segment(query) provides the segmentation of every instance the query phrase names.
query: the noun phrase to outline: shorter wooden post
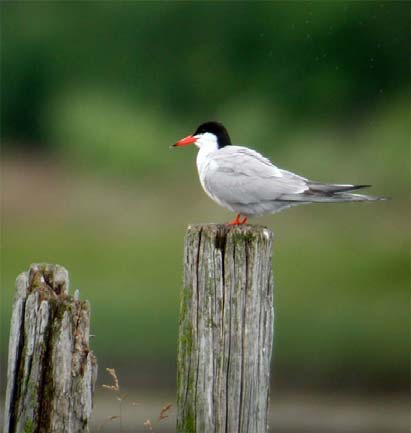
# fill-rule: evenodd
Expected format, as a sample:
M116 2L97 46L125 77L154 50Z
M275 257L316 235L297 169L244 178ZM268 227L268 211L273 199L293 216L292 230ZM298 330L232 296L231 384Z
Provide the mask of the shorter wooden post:
M264 433L268 432L269 379L273 332L273 287L271 265L272 233L264 227L252 226L199 225L189 227L186 235L184 265L184 283L181 296L177 368L177 433Z
M72 297L68 295L69 281L67 270L58 265L39 264L30 266L29 271L19 275L16 284L16 292L12 314L9 345L7 384L4 419L4 433L88 433L92 406L92 400L97 371L96 358L89 348L90 309L88 301L79 301L78 292Z

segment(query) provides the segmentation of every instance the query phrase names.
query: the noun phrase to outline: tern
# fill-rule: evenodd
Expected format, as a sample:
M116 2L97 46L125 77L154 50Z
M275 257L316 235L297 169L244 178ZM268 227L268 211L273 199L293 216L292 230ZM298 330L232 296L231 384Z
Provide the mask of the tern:
M204 190L210 198L220 205L236 213L236 218L226 224L233 225L241 225L246 223L249 217L260 216L265 214L274 213L293 206L312 203L339 202L350 202L384 200L385 198L353 193L351 191L369 187L370 185L336 184L313 181L288 171L276 167L271 161L252 149L232 144L227 130L221 123L214 121L208 121L200 125L193 134L179 140L171 147L179 147L194 144L199 148L196 161L200 181Z

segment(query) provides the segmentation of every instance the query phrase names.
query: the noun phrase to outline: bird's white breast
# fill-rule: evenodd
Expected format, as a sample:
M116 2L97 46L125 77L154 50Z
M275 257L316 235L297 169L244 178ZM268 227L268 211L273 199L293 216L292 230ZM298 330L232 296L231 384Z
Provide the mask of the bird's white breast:
M212 147L202 146L197 155L196 161L200 182L204 190L210 198L217 202L220 205L231 209L231 207L224 203L211 191L207 187L206 178L212 176L214 171L218 170L218 163L213 159L213 155L219 151Z

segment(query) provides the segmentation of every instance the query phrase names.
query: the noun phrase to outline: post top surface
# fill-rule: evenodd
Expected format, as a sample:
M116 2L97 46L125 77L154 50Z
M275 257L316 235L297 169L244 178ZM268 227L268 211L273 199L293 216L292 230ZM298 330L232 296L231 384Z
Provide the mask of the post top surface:
M27 274L27 280L29 292L39 288L53 296L67 296L69 291L69 278L68 271L63 267L59 265L40 263L36 263L31 265Z
M207 234L213 237L225 238L230 236L259 237L265 238L267 241L272 239L273 235L272 231L268 228L264 226L258 225L250 225L250 224L231 226L232 225L222 224L209 223L207 224L190 224L187 229L187 234L192 233L200 233Z

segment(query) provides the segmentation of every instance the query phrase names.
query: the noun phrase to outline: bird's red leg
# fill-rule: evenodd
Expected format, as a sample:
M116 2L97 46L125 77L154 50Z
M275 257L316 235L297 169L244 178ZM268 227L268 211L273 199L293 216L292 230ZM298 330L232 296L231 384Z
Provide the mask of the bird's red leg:
M227 225L239 225L240 223L240 214L237 214L236 218L233 220L227 223Z
M241 222L240 217L242 215L238 214L237 214L236 218L232 221L228 222L227 225L241 225L246 223L247 219L247 217L244 217L244 218Z

